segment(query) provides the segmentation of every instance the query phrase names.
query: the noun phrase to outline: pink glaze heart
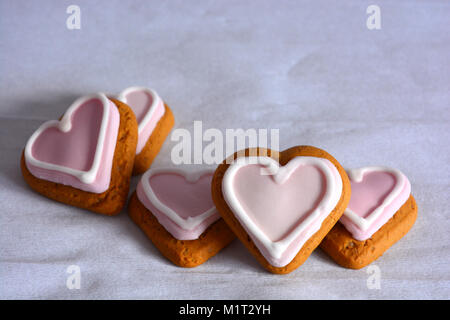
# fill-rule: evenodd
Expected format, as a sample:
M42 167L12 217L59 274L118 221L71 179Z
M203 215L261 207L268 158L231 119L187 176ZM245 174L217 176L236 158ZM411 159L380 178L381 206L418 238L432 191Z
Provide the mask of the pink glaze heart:
M222 183L223 195L228 205L268 262L273 266L282 267L288 264L295 256L304 244L313 234L319 230L323 221L331 212L339 201L342 191L342 180L339 173L334 165L326 159L313 157L295 157L282 167L273 159L266 157L238 158L226 171ZM266 168L270 172L276 172L272 174L262 174Z
M61 131L58 127L50 127L44 130L36 139L32 148L32 154L37 160L67 167L82 171L88 171L91 167L93 162L98 141L98 137L103 116L103 107L100 101L96 99L92 99L81 105L71 118L71 123L72 127L70 131L66 132Z
M60 121L54 120L45 122L30 138L25 149L25 159L27 167L32 174L39 178L71 186L86 191L98 193L104 192L109 186L112 163L120 121L120 116L118 110L104 94L96 94L91 96L83 97L74 102L64 115Z
M277 184L271 175L260 175L261 166L255 165L250 165L240 169L234 180L234 189L238 200L250 218L272 241L277 241L282 239L293 230L295 226L301 223L318 205L323 197L325 188L324 187L325 182L322 174L319 169L313 166L300 166L292 173L290 178L283 184Z
M347 171L351 183L352 193L349 204L345 212L340 221L353 236L355 239L363 241L368 239L394 215L406 201L409 197L410 193L410 184L407 178L399 171L394 169L382 167L367 167Z
M352 196L350 201L348 207L360 217L365 218L379 206L380 206L395 186L395 178L391 173L385 172L372 172L365 175L363 180L360 182L351 181L352 192Z
M211 181L213 172L209 171L190 173L174 169L151 169L144 174L137 188L137 196L147 209L149 209L158 220L166 229L170 233L177 239L182 240L190 240L197 239L206 229L210 225L218 219L219 215L216 210L211 195Z

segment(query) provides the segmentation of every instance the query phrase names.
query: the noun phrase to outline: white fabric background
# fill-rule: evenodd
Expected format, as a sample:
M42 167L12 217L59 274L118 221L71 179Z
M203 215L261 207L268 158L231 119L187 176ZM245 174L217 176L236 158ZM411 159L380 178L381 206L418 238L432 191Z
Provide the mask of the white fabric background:
M209 1L2 1L0 9L0 298L110 299L114 298L217 299L370 299L450 298L450 238L449 234L450 128L450 2L446 1ZM193 120L203 120L203 128L280 128L280 149L302 144L314 145L329 151L345 166L384 165L400 169L409 177L419 208L419 217L411 232L375 262L381 272L381 290L370 290L367 286L367 268L357 271L340 268L320 250L316 250L302 267L288 275L279 276L266 273L237 240L202 266L192 269L177 268L165 260L123 211L118 217L105 217L51 201L31 191L23 181L19 168L19 157L28 137L43 121L58 118L76 97L98 91L116 93L132 84L155 88L172 108L176 118L176 128L193 129ZM381 7L382 30L371 31L366 28L366 9L372 3ZM66 29L66 7L75 3L81 7L81 30ZM81 267L81 290L66 289L67 270L69 264ZM171 166L170 153L175 143L168 140L154 163L154 167ZM138 181L134 177L132 191Z

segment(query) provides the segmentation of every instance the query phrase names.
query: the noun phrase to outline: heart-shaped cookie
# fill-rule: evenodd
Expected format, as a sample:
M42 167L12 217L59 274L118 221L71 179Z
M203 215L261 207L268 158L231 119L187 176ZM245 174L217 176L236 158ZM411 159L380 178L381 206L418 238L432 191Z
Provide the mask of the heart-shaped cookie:
M165 256L175 264L184 267L193 267L203 263L218 252L233 240L234 236L218 213L211 198L211 182L213 171L186 172L182 170L160 168L162 169L151 169L142 176L135 193L131 197L128 210L130 217L146 234L159 250Z
M101 193L107 190L109 186L111 169L120 120L120 116L118 111L111 101L101 94L78 98L68 109L61 120L53 120L45 122L35 131L28 141L25 148L25 156L27 167L33 175L39 178L67 185L71 185L79 189L90 192Z
M132 109L136 116L138 123L138 142L136 150L136 154L142 153L141 152L159 121L165 113L164 103L157 93L153 90L143 87L131 87L122 91L118 96L118 100L119 100L125 103Z
M406 176L398 170L384 167L363 167L365 168L346 170L350 179L352 191L351 199L348 206L340 220L326 236L319 246L339 264L347 268L358 269L368 265L379 257L410 230L417 217L417 205L411 193L411 185Z
M121 92L118 96L117 99L127 104L135 113L138 123L138 141L136 151L134 174L139 174L147 170L158 153L162 145L174 124L174 118L170 109L159 96L156 91L143 87L129 87Z
M303 146L292 148L275 155L279 156L279 162L272 151L258 148L255 155L255 149L249 149L236 153L233 161L226 161L217 168L212 185L213 198L219 212L239 238L256 257L261 264L270 271L276 273L288 273L302 264L328 231L342 214L350 195L349 183L345 172L335 159L322 150L312 147Z
M348 206L343 216L340 221L352 234L355 239L362 241L369 238L397 212L410 196L411 188L409 181L403 173L398 170L385 167L366 167L362 168L346 170L351 183L352 192L352 196Z
M116 100L111 101L103 93L99 93L77 99L69 108L60 120L47 121L36 130L27 142L22 159L22 171L25 179L32 188L50 198L79 207L106 214L114 214L119 212L126 200L126 190L117 190L118 185L127 190L131 174L129 170L135 155L130 153L130 147L134 149L137 141L137 121L128 106ZM113 201L107 201L111 197Z

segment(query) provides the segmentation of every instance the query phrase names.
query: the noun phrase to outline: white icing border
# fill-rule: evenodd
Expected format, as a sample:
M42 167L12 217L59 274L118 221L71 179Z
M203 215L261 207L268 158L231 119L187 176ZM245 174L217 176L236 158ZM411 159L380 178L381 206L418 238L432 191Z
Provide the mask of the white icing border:
M210 170L203 170L195 172L187 172L181 169L167 168L157 168L148 170L142 177L141 181L144 192L148 199L159 211L165 215L176 224L183 229L189 231L194 229L215 213L217 212L215 206L214 206L197 216L184 219L169 207L164 204L158 199L150 185L150 178L154 175L164 173L181 175L183 177L189 182L195 183L203 176L209 174L213 175L214 171Z
M110 102L104 93L98 93L78 98L67 110L61 119L62 120L51 120L44 123L34 132L27 142L25 149L25 156L26 162L34 166L47 170L52 170L57 171L74 176L82 182L89 185L95 181L100 166L109 119L110 108L109 107ZM79 170L64 166L41 161L35 158L32 154L32 148L35 141L43 131L49 128L54 127L63 132L69 132L72 127L71 116L81 106L88 101L94 99L98 99L102 103L103 109L102 119L93 162L91 168L87 171Z
M344 215L348 218L359 228L363 231L368 230L371 226L378 218L383 212L385 208L391 204L400 194L402 191L407 179L405 175L400 171L396 169L380 166L373 166L369 167L365 167L354 169L347 169L346 171L348 176L350 180L358 183L362 181L365 174L373 172L383 172L392 174L395 178L396 182L393 189L380 205L368 214L367 218L360 217L354 212L348 208L345 210Z
M148 110L138 125L138 134L141 134L144 129L152 117L156 110L159 103L162 103L162 100L157 93L153 90L145 87L133 86L134 87L129 87L120 92L116 99L128 105L127 99L127 95L133 92L140 91L144 92L148 94L152 97L152 103L148 109ZM163 116L165 112L165 108L164 107ZM131 109L134 109L131 107L130 105Z
M270 254L278 260L297 237L319 217L323 211L327 211L331 212L339 201L342 193L342 179L336 179L331 169L326 163L326 159L316 157L298 156L290 160L285 166L281 166L277 161L269 157L241 157L235 160L226 171L222 183L223 195L227 203L236 215L256 239L260 241ZM278 241L272 241L252 220L247 214L239 202L233 188L233 184L234 178L239 169L250 164L257 164L265 166L269 172L275 173L273 177L276 183L283 184L300 165L307 165L316 166L324 174L326 183L326 190L321 201L315 209L292 231L285 237Z

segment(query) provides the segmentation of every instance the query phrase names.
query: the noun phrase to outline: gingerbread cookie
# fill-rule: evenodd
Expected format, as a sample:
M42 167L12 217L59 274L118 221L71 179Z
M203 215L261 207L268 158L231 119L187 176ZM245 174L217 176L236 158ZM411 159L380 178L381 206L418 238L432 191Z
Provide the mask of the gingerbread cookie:
M99 93L77 99L69 108L59 121L55 120L47 121L38 128L29 139L23 152L21 162L21 167L24 178L31 188L49 198L71 205L107 215L118 214L126 203L134 159L137 141L137 123L134 113L126 104L114 99L108 99L103 93Z
M172 112L155 91L144 87L130 87L121 92L118 96L118 100L128 104L135 114L138 122L138 141L136 149L136 154L133 174L136 175L144 172L148 169L160 150L165 140L174 124L174 117Z
M417 217L417 206L411 192L410 182L405 175L398 170L384 167L367 167L347 171L351 183L352 195L348 207L340 220L323 240L320 247L338 263L346 268L359 269L369 264L375 260L410 230Z
M297 146L279 153L263 148L249 149L235 153L232 157L226 160L216 169L212 183L212 193L214 202L220 214L236 235L264 268L273 273L284 274L293 271L304 262L342 215L350 199L350 184L344 169L333 157L323 150L309 146Z
M194 267L200 265L213 256L230 243L235 237L218 213L211 199L210 187L213 171L207 171L189 173L175 169L151 169L144 174L130 200L128 210L131 219L141 228L162 254L175 264L182 267Z

